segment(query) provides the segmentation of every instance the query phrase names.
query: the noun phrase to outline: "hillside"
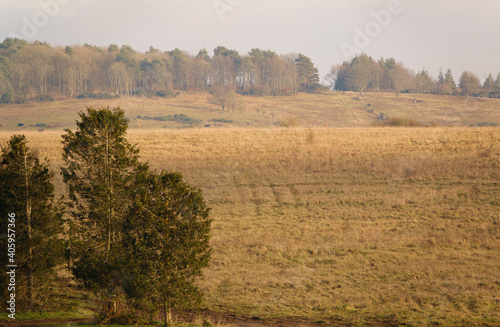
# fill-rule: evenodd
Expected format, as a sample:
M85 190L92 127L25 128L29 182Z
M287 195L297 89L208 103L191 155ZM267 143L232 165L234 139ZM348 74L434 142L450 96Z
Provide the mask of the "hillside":
M300 93L296 95L279 97L261 97L241 96L242 109L237 111L223 111L211 101L212 97L207 93L194 93L182 92L178 97L166 99L154 98L125 97L109 100L102 100L65 98L52 102L0 105L0 130L62 130L66 128L73 128L77 113L87 106L120 106L125 109L131 121L130 128L157 128L204 127L209 124L213 127L267 127L290 123L305 127L314 126L345 127L362 127L372 125L382 113L390 117L412 118L426 125L449 126L467 126L481 123L496 124L500 125L500 99L478 98L469 98L441 95L419 95L416 107L412 94L402 94L396 98L393 93L366 93L364 97L359 98L357 93L345 92L332 92L320 94L310 94ZM195 120L159 121L160 117L172 116L182 114ZM146 116L155 119L139 119L138 116Z

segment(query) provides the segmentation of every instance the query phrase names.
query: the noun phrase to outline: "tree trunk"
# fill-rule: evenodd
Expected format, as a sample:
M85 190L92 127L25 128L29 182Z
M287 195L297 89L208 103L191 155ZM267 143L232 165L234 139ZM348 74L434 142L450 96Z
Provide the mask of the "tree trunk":
M170 304L169 302L168 304L166 299L164 299L164 327L171 327L172 325L172 318Z
M32 290L33 286L32 261L32 241L31 218L31 213L32 209L30 192L29 187L30 185L29 180L29 176L27 160L27 154L25 151L24 156L25 180L26 209L27 229L29 247L28 248L27 274L28 284L27 297L28 295L28 308L30 312L33 308L33 294Z
M106 198L108 208L107 213L108 218L107 225L108 223L107 230L107 234L106 259L106 263L108 260L111 249L111 244L112 226L111 228L112 220L112 214L111 209L112 211L111 200L111 182L109 156L109 136L107 133L106 137L105 170L105 176L106 182L107 200Z

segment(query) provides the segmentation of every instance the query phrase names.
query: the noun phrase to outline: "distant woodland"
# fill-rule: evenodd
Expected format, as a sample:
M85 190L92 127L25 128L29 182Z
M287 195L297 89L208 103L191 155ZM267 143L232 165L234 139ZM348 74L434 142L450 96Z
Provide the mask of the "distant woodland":
M170 51L161 51L152 47L143 54L126 45L120 47L114 44L104 48L91 45L56 47L37 41L32 43L19 39L6 38L0 45L0 103L22 103L28 101L52 101L55 95L84 98L109 98L123 96L150 96L173 97L180 91L206 91L211 92L230 91L245 95L261 96L265 95L280 96L290 95L299 92L320 92L327 88L319 83L318 71L311 59L302 54L280 55L270 50L253 49L245 55L221 46L214 49L212 55L204 48L195 56L178 49ZM326 77L330 88L340 91L357 91L361 96L368 91L392 91L397 97L399 93L428 93L473 96L500 97L500 73L495 80L491 74L483 82L472 72L464 72L456 82L451 71L440 72L436 80L424 69L415 73L393 58L375 60L364 53L339 65L334 65Z

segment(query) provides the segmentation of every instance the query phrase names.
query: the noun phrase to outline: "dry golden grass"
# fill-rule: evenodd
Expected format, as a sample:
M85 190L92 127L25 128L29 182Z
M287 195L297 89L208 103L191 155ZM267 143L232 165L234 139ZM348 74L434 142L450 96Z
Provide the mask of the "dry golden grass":
M46 103L31 103L19 105L0 105L0 130L12 130L35 131L41 128L46 131L53 130L61 131L67 128L73 128L78 112L89 106L99 107L104 106L121 106L126 112L131 121L130 127L134 129L141 125L141 129L162 128L176 128L189 127L189 124L137 119L139 115L152 117L181 114L203 121L196 125L202 127L208 124L221 127L267 127L279 125L283 122L292 121L303 127L315 126L346 127L356 127L371 126L382 113L391 117L415 119L425 125L452 126L467 126L480 123L494 123L500 125L500 99L485 99L435 95L419 95L416 108L412 94L401 94L397 99L393 93L368 93L360 98L356 92L331 92L320 94L308 94L300 93L292 96L276 97L255 97L247 96L241 97L243 111L223 111L211 102L209 93L182 93L176 97L168 99L154 98L120 98L111 100L69 99ZM214 123L209 120L222 118L234 121L231 123ZM46 127L36 127L43 123ZM17 125L24 124L23 128Z
M500 324L500 128L295 128L277 129L250 129L130 130L128 139L140 147L142 158L154 168L181 171L188 182L202 189L212 210L213 226L213 261L200 285L205 292L205 306L216 311L231 311L263 316L303 316L326 321L330 318L343 318L360 325L375 320L386 320L416 325L451 325ZM26 133L33 148L39 148L40 154L48 156L54 169L60 165L60 133ZM4 142L11 134L0 132L0 141ZM62 189L60 178L56 185Z

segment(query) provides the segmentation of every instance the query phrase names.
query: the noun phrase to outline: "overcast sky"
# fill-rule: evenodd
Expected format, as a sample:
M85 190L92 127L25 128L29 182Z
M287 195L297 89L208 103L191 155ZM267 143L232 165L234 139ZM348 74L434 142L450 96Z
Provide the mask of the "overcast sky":
M87 43L100 46L107 46L112 43L120 45L127 44L144 53L150 45L165 51L178 48L195 55L202 48L206 48L211 55L215 47L222 45L244 54L253 48L270 49L280 54L302 53L310 57L319 69L321 79L327 74L332 65L341 63L354 53L363 51L375 59L393 57L415 71L424 67L436 78L440 68L444 70L451 68L456 81L464 70L475 72L483 81L490 72L496 77L500 70L500 0L313 0L0 0L0 39L16 36L32 41L36 40L45 41L53 45L71 45Z

